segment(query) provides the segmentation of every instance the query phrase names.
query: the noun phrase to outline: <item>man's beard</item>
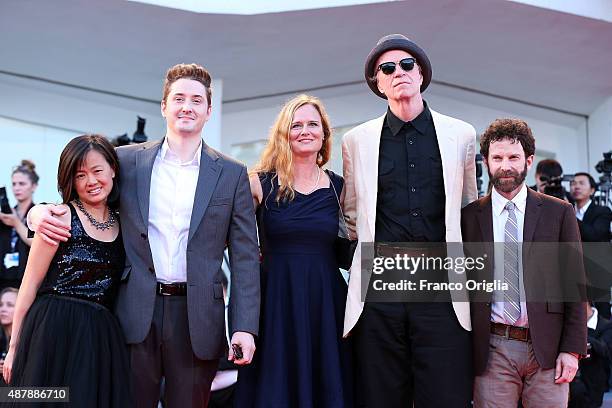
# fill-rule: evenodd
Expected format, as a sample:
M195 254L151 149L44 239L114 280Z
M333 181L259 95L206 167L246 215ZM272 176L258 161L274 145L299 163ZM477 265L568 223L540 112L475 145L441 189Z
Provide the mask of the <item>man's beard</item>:
M505 171L499 170L493 175L489 172L489 177L494 187L501 192L508 193L513 191L519 187L524 181L526 177L527 173L527 164L525 164L524 169L520 174L514 170ZM502 180L503 177L513 177L508 180Z

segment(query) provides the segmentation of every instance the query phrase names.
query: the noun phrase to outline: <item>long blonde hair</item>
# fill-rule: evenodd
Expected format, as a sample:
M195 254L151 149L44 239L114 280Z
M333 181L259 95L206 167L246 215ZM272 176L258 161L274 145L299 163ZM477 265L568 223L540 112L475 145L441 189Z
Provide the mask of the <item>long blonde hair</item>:
M317 156L317 164L320 168L327 163L331 157L332 133L329 118L322 103L318 98L304 94L300 94L287 102L282 108L269 132L268 142L258 162L251 173L276 173L272 178L276 177L279 185L276 201L285 200L292 201L295 197L295 191L293 185L293 172L292 161L293 157L289 137L291 124L296 110L305 105L311 105L317 110L321 117L321 123L323 130L323 137L322 146Z

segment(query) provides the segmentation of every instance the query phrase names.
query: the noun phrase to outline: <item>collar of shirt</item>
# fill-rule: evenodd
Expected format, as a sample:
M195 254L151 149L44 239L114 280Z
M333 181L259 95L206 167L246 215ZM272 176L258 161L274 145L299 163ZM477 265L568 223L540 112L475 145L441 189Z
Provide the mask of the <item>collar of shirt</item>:
M580 215L584 216L584 215L588 209L592 201L592 200L588 199L590 200L583 206L584 207L578 208L576 203L575 207L576 213Z
M596 308L592 307L591 308L591 309L593 313L587 322L587 327L591 329L596 330L598 319L598 311Z
M394 136L397 136L398 134L406 124L411 124L420 134L425 135L431 122L431 113L425 101L423 101L424 107L423 111L413 120L408 122L405 122L399 118L388 108L386 118L386 123L392 132Z
M165 138L160 150L159 154L161 159L167 161L180 165L192 165L199 166L201 157L202 149L203 144L201 140L199 145L192 159L185 162L181 162L179 156L173 152L169 145L167 137Z
M500 216L504 210L506 205L508 201L512 201L515 205L517 210L524 214L525 213L527 196L527 186L523 183L521 188L517 195L511 200L505 199L494 187L491 195L492 203L493 214L496 216Z

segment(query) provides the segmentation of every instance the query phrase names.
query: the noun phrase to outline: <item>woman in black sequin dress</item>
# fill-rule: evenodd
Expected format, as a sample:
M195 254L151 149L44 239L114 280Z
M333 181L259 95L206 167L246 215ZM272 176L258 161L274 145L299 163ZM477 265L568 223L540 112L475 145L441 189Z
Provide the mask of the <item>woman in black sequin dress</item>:
M101 136L87 135L74 138L62 152L58 173L58 186L67 210L63 221L71 224L71 239L54 247L35 235L15 310L12 336L3 371L4 377L12 387L69 387L70 404L57 403L62 407L113 408L130 407L129 361L126 344L118 322L111 312L124 263L125 256L118 223L113 208L113 198L117 197L118 160L113 147Z

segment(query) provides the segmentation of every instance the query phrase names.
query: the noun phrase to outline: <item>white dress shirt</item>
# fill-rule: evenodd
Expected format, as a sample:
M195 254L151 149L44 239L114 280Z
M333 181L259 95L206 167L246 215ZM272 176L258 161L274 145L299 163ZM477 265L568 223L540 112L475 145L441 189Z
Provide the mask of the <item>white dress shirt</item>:
M592 313L591 317L587 320L587 328L589 328L595 330L596 330L598 321L598 311L596 308L592 307L591 306Z
M575 205L576 218L581 221L583 221L584 216L590 205L592 201L593 200L589 200L583 207L579 208Z
M150 192L148 228L148 235L157 281L163 283L186 282L186 251L196 187L198 179L202 145L201 143L192 159L182 163L177 155L171 150L166 137L155 159L152 171Z
M494 188L491 195L492 203L492 214L494 241L494 279L504 283L504 245L505 226L508 216L508 212L505 207L509 200L500 195ZM527 309L525 299L522 257L522 245L519 245L519 282L521 313L520 317L515 323L507 321L504 315L504 309L503 292L495 292L492 304L491 321L506 324L523 327L528 327ZM518 229L518 239L519 243L523 243L523 236L527 194L527 187L524 183L518 194L511 200L515 205L515 212Z

